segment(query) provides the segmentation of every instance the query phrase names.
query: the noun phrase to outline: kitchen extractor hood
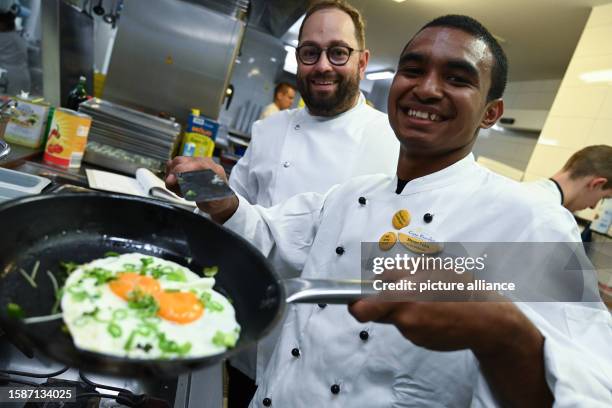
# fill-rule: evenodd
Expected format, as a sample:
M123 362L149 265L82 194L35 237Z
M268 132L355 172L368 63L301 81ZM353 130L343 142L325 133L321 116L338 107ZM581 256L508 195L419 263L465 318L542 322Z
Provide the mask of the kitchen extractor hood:
M497 124L503 127L512 129L532 131L537 132L541 131L543 127L549 112L548 110L531 110L511 109L507 109Z
M216 119L223 103L234 63L244 34L248 12L248 0L224 0L225 8L206 7L207 1L158 0L131 0L125 2L110 62L103 94L104 99L155 114L163 112L185 122L191 108L198 108L204 115Z

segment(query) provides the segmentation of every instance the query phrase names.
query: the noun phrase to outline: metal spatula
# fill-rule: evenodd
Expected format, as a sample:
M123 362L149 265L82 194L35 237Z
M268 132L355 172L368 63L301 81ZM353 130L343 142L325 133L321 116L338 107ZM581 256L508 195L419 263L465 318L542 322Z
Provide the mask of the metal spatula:
M176 174L182 195L187 201L201 202L212 201L222 199L234 195L234 193L221 177L217 176L212 170L207 169Z

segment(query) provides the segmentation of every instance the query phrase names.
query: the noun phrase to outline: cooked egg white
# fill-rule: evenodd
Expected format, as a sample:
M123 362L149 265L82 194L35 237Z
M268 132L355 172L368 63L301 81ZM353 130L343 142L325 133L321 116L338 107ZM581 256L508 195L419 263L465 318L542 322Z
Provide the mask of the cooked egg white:
M234 308L224 296L212 289L214 278L202 278L187 268L170 261L137 253L131 253L96 260L81 266L71 273L64 286L61 302L63 317L77 347L86 350L125 357L140 358L185 358L202 357L224 352L229 347L233 347L239 335L240 327L236 321Z

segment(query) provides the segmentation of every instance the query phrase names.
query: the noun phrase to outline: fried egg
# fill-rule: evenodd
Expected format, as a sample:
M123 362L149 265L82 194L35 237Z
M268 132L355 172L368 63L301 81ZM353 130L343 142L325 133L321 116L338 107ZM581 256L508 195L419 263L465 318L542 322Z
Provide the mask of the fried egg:
M76 345L80 349L123 357L155 359L162 358L187 358L202 357L224 352L235 344L241 331L235 317L235 310L227 298L212 289L215 282L214 278L202 278L187 268L170 261L137 253L102 258L80 266L70 274L64 286L61 301L64 321Z

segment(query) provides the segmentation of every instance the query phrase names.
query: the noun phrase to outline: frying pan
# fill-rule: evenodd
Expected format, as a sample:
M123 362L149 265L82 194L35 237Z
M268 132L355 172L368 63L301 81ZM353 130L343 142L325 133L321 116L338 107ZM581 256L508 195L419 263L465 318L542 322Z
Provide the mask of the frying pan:
M360 283L350 282L309 281L302 279L279 281L265 258L244 239L201 216L156 200L137 197L99 193L72 193L24 197L0 205L0 219L3 229L0 240L0 325L12 341L22 349L36 349L65 364L90 371L123 376L155 376L169 377L204 366L214 364L248 347L269 332L281 317L287 293L290 301L344 303L363 296ZM236 347L224 353L202 358L163 360L129 359L81 350L75 347L69 334L62 331L63 319L43 323L27 324L6 315L6 305L11 302L19 304L27 316L48 316L55 301L53 286L45 271L49 271L60 280L62 273L60 262L85 263L104 256L109 250L120 253L135 252L152 255L179 263L200 274L204 266L219 266L215 289L232 299L241 331ZM38 260L40 264L36 279L37 289L33 288L19 272L19 267L30 272Z

